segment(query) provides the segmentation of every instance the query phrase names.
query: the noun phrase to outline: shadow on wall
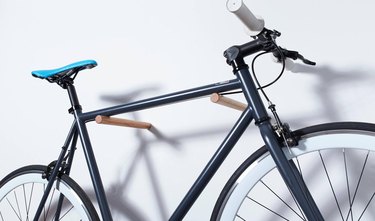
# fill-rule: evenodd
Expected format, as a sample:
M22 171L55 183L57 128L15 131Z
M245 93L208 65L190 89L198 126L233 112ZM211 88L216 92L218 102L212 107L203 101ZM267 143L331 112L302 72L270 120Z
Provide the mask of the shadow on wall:
M215 128L211 130L205 129L201 131L194 130L194 132L190 132L183 134L179 134L172 136L166 136L156 128L153 127L146 132L142 130L135 130L135 136L138 142L138 146L133 156L126 159L131 161L130 166L125 170L126 174L120 179L108 187L106 191L112 213L123 220L140 221L150 220L145 211L135 205L128 198L126 194L131 181L136 172L137 169L142 163L145 167L146 173L149 178L149 186L153 194L149 200L153 200L158 208L159 217L154 217L153 220L168 220L170 214L168 214L165 201L161 191L160 185L153 161L151 156L150 151L154 143L164 143L172 149L179 149L179 145L182 139L205 137L212 135L219 134L227 132L227 128ZM141 94L158 90L158 87L147 87L124 94L114 95L105 95L101 96L101 99L114 105L126 103L133 101ZM141 120L138 112L130 113L132 120ZM96 199L94 191L92 190L87 191L88 196L92 199ZM154 134L154 138L147 138L145 133L150 133Z
M136 151L133 157L126 158L131 160L131 164L126 170L125 176L118 176L123 178L117 181L107 188L107 195L112 212L124 220L139 221L144 221L148 220L146 211L134 205L127 197L127 189L137 168L140 164L144 163L147 176L148 174L150 188L154 194L153 199L158 207L159 217L153 217L159 220L168 220L169 215L166 208L166 204L162 194L159 182L152 158L149 149L153 143L160 142L166 143L173 149L178 149L182 139L189 138L196 138L210 136L208 135L222 134L227 132L227 128L215 128L209 131L196 131L172 137L166 136L155 128L153 128L149 131L156 137L153 139L147 138L142 130L135 130L135 136L139 143ZM324 115L330 121L336 121L341 120L340 113L335 104L335 99L332 94L331 85L344 84L351 82L359 82L366 81L369 77L369 71L357 70L338 71L329 66L308 66L296 63L291 63L287 62L287 67L292 73L314 74L320 79L315 89L319 98L323 110L319 114L320 116ZM157 91L158 87L151 86L123 94L115 95L102 95L101 99L112 104L119 104L133 101L142 94ZM297 127L301 126L301 122L319 117L315 115L313 116L305 116L299 119L292 119L289 123ZM141 118L137 112L132 112L132 119L137 120ZM93 191L87 193L91 199L95 199L95 195Z
M312 120L323 116L328 122L332 122L345 120L340 114L341 112L332 89L333 87L337 88L338 87L345 88L345 89L358 82L365 82L369 79L374 77L374 71L370 70L366 70L355 68L343 70L337 70L333 68L328 65L316 66L311 66L293 62L287 59L286 69L293 73L313 75L317 77L318 81L314 90L319 100L321 111L314 115L308 116L304 116L300 119L292 119L290 123L292 125L296 128L299 128L307 125L303 125L300 123L308 120Z

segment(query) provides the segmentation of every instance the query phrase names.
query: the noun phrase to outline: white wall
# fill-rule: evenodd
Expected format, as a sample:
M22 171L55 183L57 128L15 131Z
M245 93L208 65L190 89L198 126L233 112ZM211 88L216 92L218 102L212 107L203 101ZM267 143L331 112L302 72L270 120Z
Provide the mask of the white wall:
M47 164L56 157L70 126L71 117L66 113L69 106L66 92L54 85L31 77L30 72L35 69L53 68L84 59L96 59L100 65L94 69L80 73L75 83L85 111L111 105L99 98L105 95L124 95L137 99L216 82L233 78L230 67L225 64L222 52L231 45L244 43L250 39L244 34L241 23L225 9L225 1L174 1L170 0L154 1L78 0L53 1L41 0L26 1L16 0L1 0L0 5L0 65L1 119L0 178L21 165L34 164ZM281 117L295 128L317 123L340 120L375 121L372 96L375 91L373 84L375 80L373 57L375 46L373 40L374 2L369 0L354 1L320 0L307 2L294 0L281 1L273 0L255 2L245 1L251 9L265 19L267 27L281 31L280 45L298 51L319 64L315 67L297 66L268 91L271 98L277 105ZM168 141L157 140L147 131L138 132L132 129L106 127L89 124L95 151L111 200L121 200L136 207L147 220L161 220L157 205L165 205L166 215L171 213L222 139L240 113L213 105L206 99L124 116L151 122ZM218 193L231 171L239 165L248 154L261 144L254 129L250 129L213 182L187 216L185 220L207 220ZM141 146L153 164L153 169L157 176L163 203L156 203L144 158L139 159L132 181L122 187L128 170L135 153ZM81 152L79 151L72 176L85 188L91 188ZM259 63L258 73L265 81L276 76L279 66L266 56ZM126 219L119 214L114 214L117 220ZM117 191L123 192L123 198Z

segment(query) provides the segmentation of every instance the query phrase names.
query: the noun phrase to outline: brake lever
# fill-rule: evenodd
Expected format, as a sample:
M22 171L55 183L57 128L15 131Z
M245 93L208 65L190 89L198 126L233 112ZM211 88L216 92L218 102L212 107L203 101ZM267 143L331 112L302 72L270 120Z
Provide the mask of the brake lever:
M316 64L316 62L311 61L303 57L302 55L298 54L298 59L299 59L305 64L315 66Z
M294 60L300 59L304 64L311 65L316 65L316 62L311 61L303 57L299 52L295 51L288 50L283 48L279 47L280 50L275 50L273 51L273 55L277 58L278 62L281 62L282 57L280 53L281 50L282 55L283 53L284 58L290 58Z

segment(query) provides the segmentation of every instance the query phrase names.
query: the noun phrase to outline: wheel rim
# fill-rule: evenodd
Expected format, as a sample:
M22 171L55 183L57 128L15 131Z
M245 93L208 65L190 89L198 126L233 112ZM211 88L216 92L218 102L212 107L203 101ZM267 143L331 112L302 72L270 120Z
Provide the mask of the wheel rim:
M311 191L326 220L345 220L373 220L375 215L370 212L375 204L373 183L375 182L371 177L375 177L375 156L372 156L375 145L375 137L365 133L359 134L336 133L332 134L315 134L301 140L298 147L284 150L289 159L294 157L297 166L302 172L303 177L310 177L305 180L309 188L319 186L329 187L324 190L320 187ZM249 220L245 217L251 217L251 220L267 220L267 216L271 220L305 220L303 215L286 188L277 172L273 161L267 153L260 161L255 162L240 176L232 187L230 197L226 199L222 207L220 212L221 220ZM269 205L264 202L271 197L278 204L278 208L273 208L274 205ZM320 162L314 165L300 165L304 162ZM336 173L339 168L342 174ZM253 209L246 208L251 204ZM319 179L318 172L323 175ZM267 215L258 211L266 211ZM331 203L327 205L328 198ZM277 176L278 182L274 181ZM259 217L255 216L259 213Z
M41 178L41 173L34 172L36 173L28 173L17 176L5 183L0 189L0 220L32 220L44 190L49 181ZM54 211L58 201L61 192L65 197L62 211L60 216L60 220L89 220L86 209L76 193L62 180L55 182L41 216L40 220L53 220L54 215Z

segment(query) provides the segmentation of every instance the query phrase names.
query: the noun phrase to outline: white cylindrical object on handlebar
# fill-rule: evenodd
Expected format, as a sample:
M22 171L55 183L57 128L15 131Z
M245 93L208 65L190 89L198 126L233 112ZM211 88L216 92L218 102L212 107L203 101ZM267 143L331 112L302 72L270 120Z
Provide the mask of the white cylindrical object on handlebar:
M263 30L264 26L264 20L255 16L254 15L247 7L243 2L242 0L228 0L227 3L227 9L238 17L249 30L250 31L250 35L254 36L258 34Z

